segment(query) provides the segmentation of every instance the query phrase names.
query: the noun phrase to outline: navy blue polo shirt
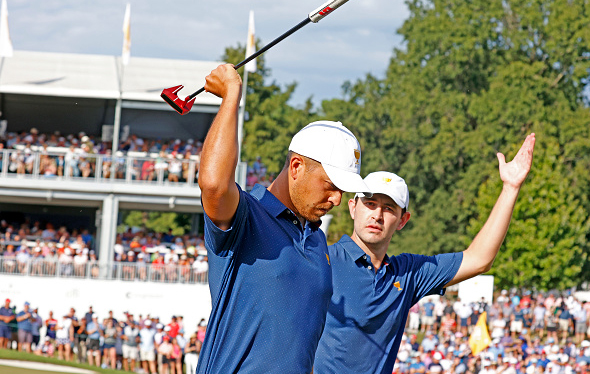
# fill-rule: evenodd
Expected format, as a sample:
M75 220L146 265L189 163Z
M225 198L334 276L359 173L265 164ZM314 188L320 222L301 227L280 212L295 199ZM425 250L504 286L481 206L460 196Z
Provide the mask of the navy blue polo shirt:
M333 275L333 293L328 311L325 329L318 346L314 368L314 374L381 373L391 374L410 308L424 296L437 293L444 293L443 286L453 279L462 262L462 252L429 256L407 254L391 257L385 256L384 262L376 274L369 256L346 234L339 242L329 247L329 251Z
M332 275L325 237L318 224L308 223L303 228L297 217L263 186L257 184L250 194L240 190L240 199L231 228L222 232L206 215L205 220L205 243L209 258L209 281L212 303L212 309L196 372L201 374L238 373L311 373L316 349L324 326L327 310L332 292Z

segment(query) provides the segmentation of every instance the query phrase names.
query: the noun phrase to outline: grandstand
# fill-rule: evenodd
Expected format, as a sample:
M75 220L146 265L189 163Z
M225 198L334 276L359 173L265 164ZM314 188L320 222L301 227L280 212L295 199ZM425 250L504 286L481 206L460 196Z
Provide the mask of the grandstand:
M26 214L42 221L54 220L71 228L88 230L93 235L96 263L87 265L83 272L66 276L59 267L50 273L45 266L36 275L43 278L30 277L33 266L28 266L25 272L0 273L0 293L20 303L29 298L48 301L60 296L46 297L57 286L66 288L64 309L74 306L82 310L88 307L88 300L71 297L89 290L109 289L115 292L124 291L119 298L129 302L125 309L134 310L129 295L137 295L164 306L168 303L165 296L186 297L191 288L163 286L163 290L154 297L152 282L171 279L148 275L143 279L123 279L123 268L114 265L116 230L122 210L169 211L192 214L195 234L203 212L197 182L199 154L197 149L205 137L220 104L220 99L206 93L198 96L190 114L179 116L159 96L162 89L179 84L201 86L205 76L220 62L187 61L132 57L123 70L119 57L109 56L15 51L14 57L4 59L0 69L0 137L11 145L0 150L0 218L15 220ZM188 286L205 288L193 294L205 295L199 299L209 304L206 278L184 278L179 267L174 282L186 281ZM236 182L246 188L246 165L241 162L236 171ZM119 120L121 144L112 155L113 129ZM201 309L197 315L189 315L190 302L184 314L189 318L207 318L210 306ZM109 293L93 292L93 298L113 298ZM45 310L52 308L59 314L62 307L55 305L38 305ZM32 248L37 237L25 238ZM121 110L119 119L116 108L119 100ZM18 245L22 243L3 242L2 245Z

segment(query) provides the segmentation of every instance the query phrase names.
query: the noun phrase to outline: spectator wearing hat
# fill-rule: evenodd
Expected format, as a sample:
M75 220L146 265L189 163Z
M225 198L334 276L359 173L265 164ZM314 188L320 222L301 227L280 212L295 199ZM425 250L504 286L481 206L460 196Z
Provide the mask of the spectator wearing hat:
M33 317L29 302L24 302L24 309L16 315L16 319L18 323L18 351L25 351L31 354L32 334L32 327L31 322Z
M103 362L105 362L107 366L113 369L117 369L117 352L116 347L118 334L117 327L113 319L107 319L103 333L104 338L103 347Z
M134 280L135 278L135 269L136 255L134 251L130 249L127 253L127 259L124 263L122 267L122 275L124 280Z
M433 362L428 365L428 371L432 373L442 373L443 369L443 368L440 362L443 358L443 355L439 352L434 352L432 355L432 361Z
M164 330L164 326L162 323L156 322L155 327L156 325L156 332L154 335L154 343L156 351L158 373L162 373L163 368L162 370L163 357L159 350L160 345L162 344L166 335L166 333ZM156 317L157 321L158 320L160 319Z
M46 336L45 337L41 343L37 348L34 353L40 356L49 357L53 358L54 356L55 348L52 343L51 338L50 338Z
M170 356L170 360L169 364L170 368L170 372L173 374L182 374L182 363L183 349L180 337L183 343L187 343L183 340L181 333L175 338L171 338L170 341L172 345L172 351Z
M197 330L197 340L203 343L206 334L207 324L205 320L206 319L201 319L198 325Z
M8 343L13 338L11 337L12 333L10 328L10 324L16 317L14 310L10 307L11 300L7 298L4 304L0 309L0 349L8 349Z
M170 338L168 335L164 335L161 343L158 348L158 354L162 357L162 361L161 368L159 373L164 374L172 374L170 368L171 370L171 364L174 365L174 361L171 360L172 353L173 347L170 342ZM174 370L174 366L172 366L172 370Z
M196 333L190 336L189 340L186 345L184 350L185 354L184 358L185 368L185 374L194 374L195 372L198 361L198 357L202 343L197 340L197 336Z
M74 342L76 349L77 353L77 357L78 363L86 363L87 359L87 343L88 339L87 326L88 324L86 318L82 318L78 321L78 325L74 327Z
M34 349L39 346L40 342L40 330L43 325L43 320L38 313L38 309L36 306L32 311L31 325L32 343L31 349L33 350Z
M152 322L149 318L144 321L144 327L140 330L139 335L140 339L139 350L140 358L142 366L144 373L156 374L156 364L155 343L154 339L156 332L156 330L152 328Z
M72 320L69 314L66 314L59 320L56 326L56 342L58 353L58 358L62 361L65 357L65 360L70 361L71 359L71 344L73 341L73 325Z
M89 365L100 366L101 360L100 340L102 333L102 327L98 321L98 317L96 313L92 313L91 317L91 321L87 324L86 328L88 336L87 345L87 356Z
M139 346L140 338L139 333L140 331L132 317L130 314L131 318L128 322L127 326L123 329L123 333L122 337L123 341L122 351L123 355L123 366L125 371L130 371L134 372L136 363L139 358Z

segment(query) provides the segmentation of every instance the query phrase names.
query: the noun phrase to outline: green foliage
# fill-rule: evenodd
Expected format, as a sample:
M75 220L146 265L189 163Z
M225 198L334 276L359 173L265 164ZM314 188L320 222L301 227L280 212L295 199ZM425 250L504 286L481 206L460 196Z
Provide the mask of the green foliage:
M589 243L590 235L590 116L586 88L590 72L590 1L562 0L406 0L411 15L398 31L404 38L404 49L395 49L384 79L369 75L357 81L343 83L344 98L324 101L317 111L309 102L302 108L294 108L287 104L297 84L293 83L283 88L274 82L268 83L270 72L265 66L263 57L259 58L257 72L249 75L243 159L251 162L259 154L272 173L282 168L287 147L293 134L306 124L320 117L340 120L356 134L362 146L362 175L379 170L393 171L405 178L410 188L412 220L391 240L390 253L410 252L432 254L464 250L485 222L501 190L495 153L503 152L510 161L528 133L536 132L537 140L533 169L521 192L508 235L491 272L501 286L569 287L590 279ZM334 216L328 237L330 243L353 231L344 196L342 205L331 212ZM227 48L225 59L234 63L243 59L245 47Z
M134 227L143 228L153 232L167 233L169 229L172 229L172 235L182 235L190 231L191 224L190 215L171 212L145 211L129 211L124 214L123 224L118 227L117 231L120 233L125 232L127 227Z
M590 118L584 92L590 69L590 4L585 1L502 1L408 0L410 16L398 32L405 38L405 49L394 51L385 79L379 80L370 75L356 82L346 84L346 99L326 101L321 108L327 116L339 118L357 134L363 149L363 175L376 170L391 170L405 178L410 188L412 218L404 230L393 238L390 253L410 252L432 254L464 250L484 223L501 189L495 153L501 151L511 158L529 132L536 132L538 141L532 173L521 192L509 233L492 271L499 284L550 288L577 285L590 276L587 258L589 232ZM333 228L347 227L348 215L334 215Z
M283 88L275 82L267 83L267 79L270 75L270 69L266 68L264 55L257 57L257 72L248 74L246 104L247 120L244 125L244 136L242 150L242 159L247 162L253 162L258 155L267 167L267 172L278 174L283 167L289 143L295 133L310 122L314 116L310 98L302 109L291 107L288 102L296 88L296 84L292 83ZM235 47L226 48L225 53L222 59L231 63L236 64L243 60L245 55L245 46L239 45ZM257 49L261 48L261 42L257 40Z

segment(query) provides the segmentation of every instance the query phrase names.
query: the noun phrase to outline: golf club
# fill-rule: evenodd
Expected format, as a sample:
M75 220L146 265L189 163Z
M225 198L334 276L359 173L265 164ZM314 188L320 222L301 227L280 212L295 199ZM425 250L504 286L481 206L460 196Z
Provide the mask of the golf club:
M339 7L349 0L330 0L318 8L308 14L306 18L297 25L292 28L241 62L234 66L236 70L271 48L275 45L301 28L311 22L316 23L318 22ZM183 85L179 85L170 88L164 89L161 94L161 97L175 110L182 115L188 113L191 109L194 103L196 96L204 91L206 89L203 87L188 96L183 100L179 98L177 94L184 86Z

